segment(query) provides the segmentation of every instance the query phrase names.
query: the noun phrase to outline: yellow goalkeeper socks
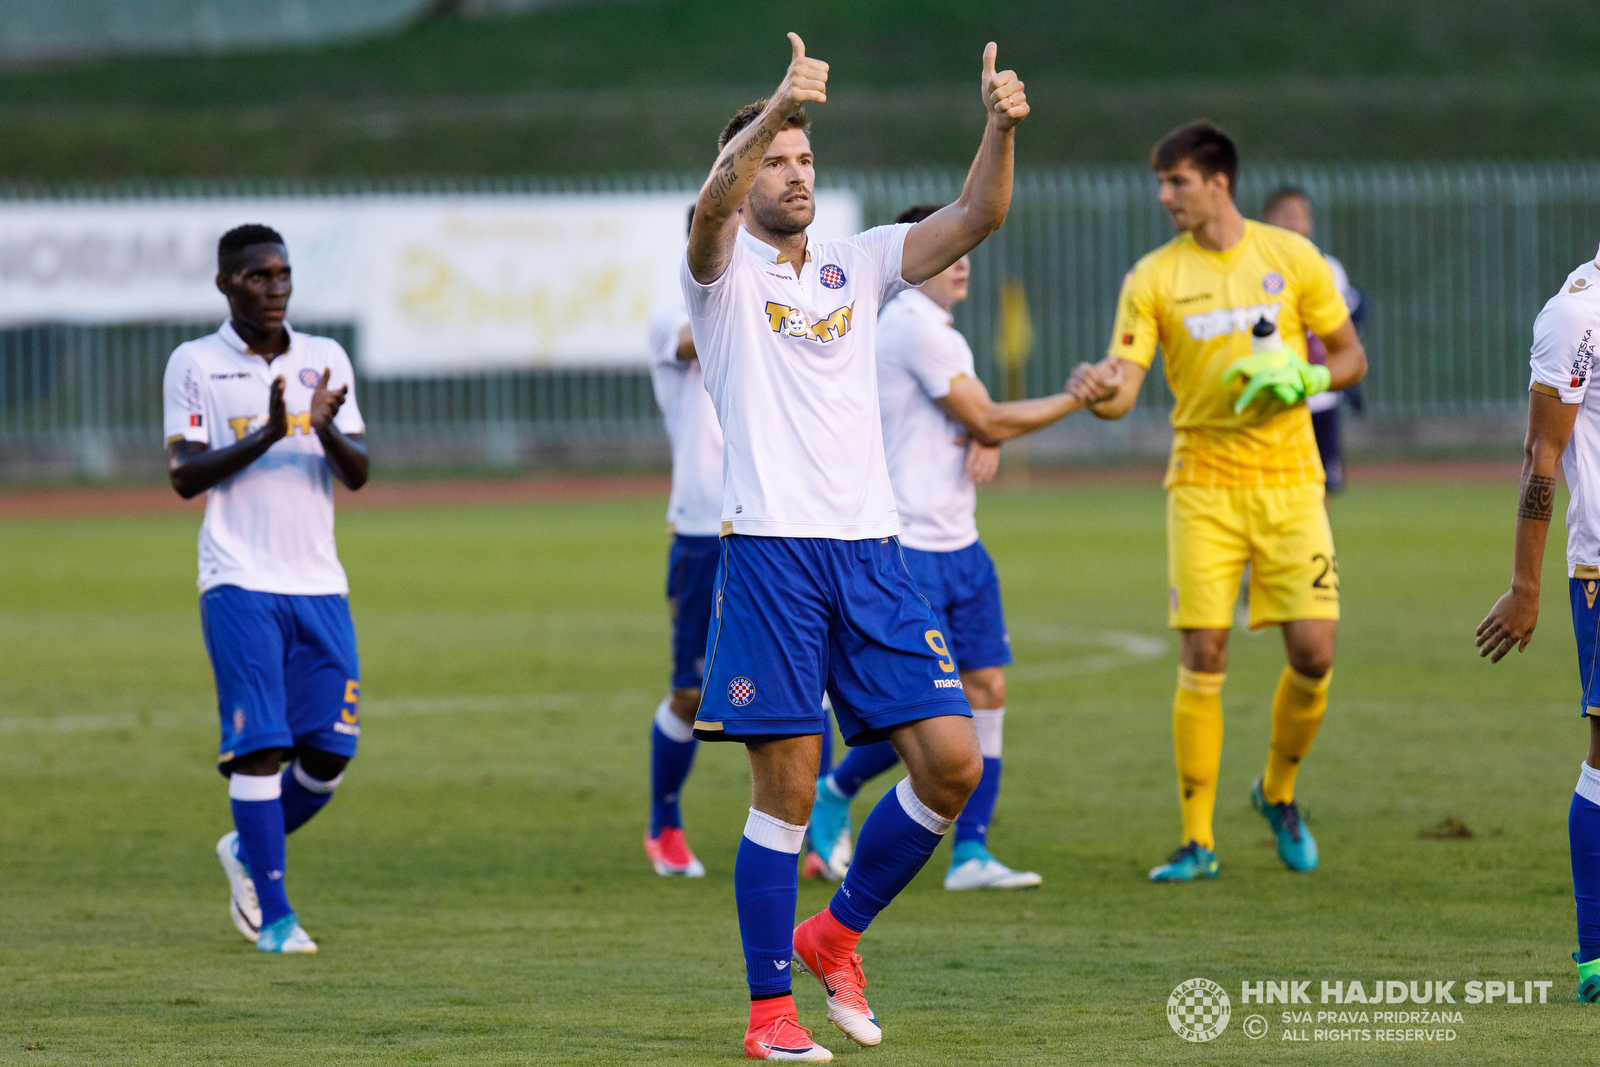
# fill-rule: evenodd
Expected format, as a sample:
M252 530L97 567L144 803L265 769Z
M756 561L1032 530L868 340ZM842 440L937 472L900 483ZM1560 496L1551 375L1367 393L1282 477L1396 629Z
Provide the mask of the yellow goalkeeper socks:
M1180 666L1173 710L1173 727L1184 841L1194 841L1208 850L1214 850L1213 820L1223 736L1223 719L1221 695L1225 674L1194 672Z
M1310 750L1326 710L1331 671L1320 679L1307 677L1286 666L1282 674L1274 697L1271 741L1262 786L1262 795L1269 804L1286 803L1293 800L1296 774L1300 762Z

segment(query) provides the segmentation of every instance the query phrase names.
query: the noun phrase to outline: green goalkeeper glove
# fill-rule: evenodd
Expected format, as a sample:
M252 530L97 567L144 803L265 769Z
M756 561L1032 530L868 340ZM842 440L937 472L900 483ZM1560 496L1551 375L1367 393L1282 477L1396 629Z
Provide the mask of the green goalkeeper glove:
M1290 366L1296 359L1295 354L1284 346L1267 351L1255 353L1249 356L1241 357L1232 362L1221 377L1225 385L1241 375L1248 381L1262 372Z
M1326 366L1313 364L1291 357L1286 364L1262 370L1250 376L1246 387L1234 405L1235 413L1241 413L1263 389L1270 389L1284 405L1292 405L1311 395L1327 391L1331 383L1331 373ZM1229 368L1229 372L1252 359L1261 358L1252 356L1238 361ZM1229 380L1225 372L1225 380Z

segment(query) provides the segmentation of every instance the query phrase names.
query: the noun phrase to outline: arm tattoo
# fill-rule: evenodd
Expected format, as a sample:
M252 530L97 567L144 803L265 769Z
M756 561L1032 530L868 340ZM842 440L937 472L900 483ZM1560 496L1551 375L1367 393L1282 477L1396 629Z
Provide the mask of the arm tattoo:
M1523 475L1517 516L1531 520L1549 522L1553 518L1554 478L1539 476L1531 473Z
M713 173L708 191L713 204L722 207L729 193L740 183L739 171L749 156L754 153L758 162L775 137L775 132L770 130L764 124L757 127L736 152L729 155Z

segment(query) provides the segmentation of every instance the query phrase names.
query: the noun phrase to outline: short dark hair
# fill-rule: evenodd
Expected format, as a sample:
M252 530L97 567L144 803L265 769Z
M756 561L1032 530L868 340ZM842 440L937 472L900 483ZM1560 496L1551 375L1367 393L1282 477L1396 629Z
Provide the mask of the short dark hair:
M923 203L905 209L895 220L899 225L909 223L913 224L921 222L946 206L941 204Z
M1158 171L1169 170L1186 161L1192 164L1206 179L1220 172L1226 176L1230 197L1236 193L1239 165L1239 155L1235 142L1223 129L1206 119L1200 119L1180 126L1168 133L1151 149L1150 166Z
M762 98L743 107L728 122L718 139L718 149L719 153L741 131L757 119L768 108L769 98ZM798 129L809 134L811 122L802 107L788 117L781 129Z
M243 249L261 244L287 245L283 237L273 228L260 224L245 224L230 230L221 237L218 244L218 269L223 274L232 273Z
M1262 212L1263 216L1270 214L1284 201L1292 199L1300 199L1310 206L1311 202L1309 195L1301 187L1286 185L1278 188L1269 193L1265 200Z

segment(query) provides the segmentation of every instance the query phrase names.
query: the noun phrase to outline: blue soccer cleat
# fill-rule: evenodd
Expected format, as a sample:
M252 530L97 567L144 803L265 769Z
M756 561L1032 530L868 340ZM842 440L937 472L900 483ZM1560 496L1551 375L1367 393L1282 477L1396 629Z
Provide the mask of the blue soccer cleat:
M1165 863L1152 869L1149 873L1149 879L1154 882L1190 882L1218 877L1219 863L1215 852L1191 840L1174 852Z
M1579 983L1575 998L1578 1002L1600 1002L1600 958L1584 962L1579 962L1579 953L1573 952L1573 959L1578 969Z
M1262 778L1258 777L1251 789L1251 804L1268 822L1275 834L1278 854L1289 870L1297 871L1311 871L1316 869L1318 862L1318 849L1314 838L1301 819L1296 802L1269 804L1262 793Z
M293 912L261 928L256 944L259 951L287 954L315 954L318 950L318 946L298 923L297 917Z
M825 776L818 778L809 828L812 847L824 862L824 874L831 881L841 881L847 872L853 851L851 843L850 806L851 800L837 792Z

